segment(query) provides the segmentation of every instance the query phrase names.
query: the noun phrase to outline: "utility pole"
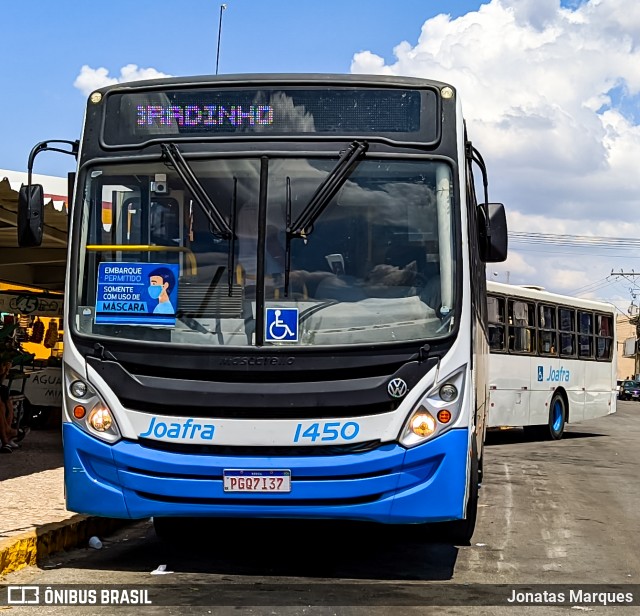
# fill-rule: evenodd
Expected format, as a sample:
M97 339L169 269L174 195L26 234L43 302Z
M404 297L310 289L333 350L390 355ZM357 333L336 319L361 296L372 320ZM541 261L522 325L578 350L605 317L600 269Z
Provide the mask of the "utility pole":
M629 315L629 322L631 325L635 325L635 335L636 339L634 353L634 378L640 374L640 350L638 342L640 338L640 315L634 302L637 296L638 289L635 280L631 281L637 276L640 276L640 272L636 273L633 269L629 272L624 272L621 268L620 272L611 271L611 275L625 278L637 287L628 289L632 297L632 301L628 311Z

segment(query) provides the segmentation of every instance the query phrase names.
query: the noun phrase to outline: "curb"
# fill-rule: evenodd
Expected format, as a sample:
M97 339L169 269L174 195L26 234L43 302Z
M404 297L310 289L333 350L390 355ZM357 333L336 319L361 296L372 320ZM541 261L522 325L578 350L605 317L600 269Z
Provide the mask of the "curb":
M0 575L10 573L28 566L36 565L43 559L53 553L77 547L88 540L93 535L102 536L110 533L134 521L129 519L118 519L79 515L75 515L64 521L45 524L24 533L0 540Z

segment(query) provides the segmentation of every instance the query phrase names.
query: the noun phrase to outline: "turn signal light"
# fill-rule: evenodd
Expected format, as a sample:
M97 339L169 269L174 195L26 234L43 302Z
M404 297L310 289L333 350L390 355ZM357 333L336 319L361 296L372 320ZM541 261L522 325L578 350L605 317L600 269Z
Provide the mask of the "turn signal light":
M73 414L76 419L82 419L84 418L86 414L86 410L83 406L79 405L76 405L73 410Z
M441 409L437 414L437 418L439 422L444 424L448 423L451 419L452 415L450 411L446 409Z

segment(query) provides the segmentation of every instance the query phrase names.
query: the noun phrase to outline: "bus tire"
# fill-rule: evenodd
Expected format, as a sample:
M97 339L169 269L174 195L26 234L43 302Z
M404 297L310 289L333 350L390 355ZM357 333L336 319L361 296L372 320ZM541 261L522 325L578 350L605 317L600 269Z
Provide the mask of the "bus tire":
M567 411L567 404L564 397L560 394L556 392L552 398L550 405L549 420L547 431L547 438L550 440L560 440L563 435L566 423Z
M538 440L560 440L563 435L566 423L567 413L567 401L561 393L555 392L552 397L549 409L549 416L548 423L544 425L525 426L524 429L526 435Z
M442 523L442 529L447 540L456 545L470 545L475 528L477 517L479 490L479 480L480 480L478 456L475 435L472 439L471 464L471 469L468 488L469 494L465 514L465 519Z

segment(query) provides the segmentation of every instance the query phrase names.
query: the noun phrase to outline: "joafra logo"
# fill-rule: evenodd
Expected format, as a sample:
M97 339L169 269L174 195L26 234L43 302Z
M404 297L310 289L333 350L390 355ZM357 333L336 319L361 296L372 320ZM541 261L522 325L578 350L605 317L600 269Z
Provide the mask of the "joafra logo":
M194 419L189 418L181 422L166 423L153 417L146 432L138 434L142 438L170 439L206 440L210 441L214 439L215 425L198 423Z
M548 368L548 372L545 379L544 366L537 366L538 377L538 381L557 382L569 382L570 378L570 371L563 368L554 369L550 367Z

